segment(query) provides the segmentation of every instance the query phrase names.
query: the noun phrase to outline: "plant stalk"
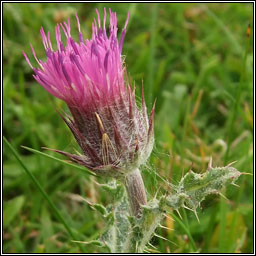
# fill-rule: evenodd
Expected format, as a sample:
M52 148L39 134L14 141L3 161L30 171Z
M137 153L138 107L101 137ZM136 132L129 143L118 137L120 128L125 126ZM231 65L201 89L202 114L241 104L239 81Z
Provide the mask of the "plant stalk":
M132 215L136 217L140 217L141 211L141 205L145 205L147 204L147 200L145 188L143 180L140 171L137 169L133 171L128 173L125 178L124 182L129 200L130 204L131 212Z

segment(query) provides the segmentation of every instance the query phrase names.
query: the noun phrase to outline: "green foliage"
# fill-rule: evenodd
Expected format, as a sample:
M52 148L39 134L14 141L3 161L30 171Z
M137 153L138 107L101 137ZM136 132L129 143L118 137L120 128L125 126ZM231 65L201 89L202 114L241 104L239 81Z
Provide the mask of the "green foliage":
M207 195L212 194L217 194L226 186L224 185L231 183L232 185L241 174L241 173L232 167L218 167L214 168L210 167L205 173L199 174L195 173L191 170L182 178L178 185L174 188L174 192L165 199L168 206L177 211L180 207L187 207L194 211L200 204L204 200Z
M5 229L18 214L19 214L24 203L24 196L19 196L12 199L7 202L4 202L3 214L4 222L4 227Z
M156 4L132 3L3 3L3 134L19 154L20 159L41 185L68 225L76 235L77 239L72 239L36 187L32 183L5 143L3 147L3 206L14 215L11 219L4 214L3 224L4 228L3 253L77 253L81 251L72 240L87 241L95 241L104 228L104 221L96 211L75 196L78 194L94 203L106 205L120 199L96 184L95 177L88 176L86 170L77 171L77 167L65 163L66 159L61 162L29 151L19 146L23 145L41 152L41 147L56 148L73 153L77 147L71 134L56 113L54 107L65 109L65 105L60 101L48 95L46 91L33 80L31 71L21 54L23 49L32 57L29 44L33 44L39 58L46 59L39 32L41 26L53 33L56 22L62 22L71 16L72 34L78 39L74 14L78 13L85 39L91 32L91 23L95 15L95 7L102 13L104 7L111 8L117 12L120 27L124 24L128 9L131 13L123 50L129 74L135 82L139 96L142 79L149 109L157 97L155 120L155 148L150 161L142 172L149 198L153 198L158 191L159 196L166 194L166 186L171 196L185 172L191 169L196 173L206 169L211 155L216 166L224 166L228 163L237 160L234 166L238 170L251 173L253 169L253 64L252 37L246 38L247 25L253 20L253 5L249 3L160 3ZM157 230L161 236L170 240L175 244L154 237L150 243L163 253L185 253L197 251L204 253L251 253L253 248L253 182L249 176L243 176L237 182L240 188L230 186L222 192L230 201L211 195L207 196L197 213L200 220L199 225L192 211L181 209L182 221L174 211L169 213L174 220L164 217L161 224L173 229ZM106 252L107 248L85 243L80 245L85 252ZM52 152L45 152L52 157L60 157ZM105 184L105 180L97 178L97 182ZM165 184L168 182L174 184L172 189Z
M125 192L123 185L118 185L115 183L110 185L104 185L104 187L114 195L119 195L114 203L107 206L106 208L98 204L93 204L93 208L99 211L105 219L105 230L99 239L101 246L106 246L111 253L143 253L156 231L158 227L161 227L161 222L163 221L166 211L173 209L177 211L181 208L189 208L195 212L197 219L196 209L205 198L211 194L219 194L221 189L230 183L233 184L237 180L241 173L234 168L229 166L225 167L219 167L215 168L209 167L207 171L202 174L198 174L191 171L184 176L175 188L175 192L168 196L162 196L159 201L155 198L142 207L141 213L139 217L130 216L129 201Z
M129 218L128 220L129 212L129 207L127 198L124 194L124 187L121 192L122 194L120 201L116 201L111 205L109 206L109 210L107 218L106 231L101 235L100 240L103 244L107 246L111 253L122 253L124 249L127 239L129 232L131 232Z

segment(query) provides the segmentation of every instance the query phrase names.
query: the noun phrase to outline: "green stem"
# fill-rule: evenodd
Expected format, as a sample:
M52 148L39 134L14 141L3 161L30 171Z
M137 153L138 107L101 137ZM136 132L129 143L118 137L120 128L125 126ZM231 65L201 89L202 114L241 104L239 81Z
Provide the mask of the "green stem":
M23 163L15 149L12 146L4 136L3 139L5 143L11 151L26 173L30 178L37 188L38 188L42 195L48 203L49 205L52 209L54 213L59 220L64 226L69 234L72 238L72 239L76 241L78 240L77 238L72 231L65 220L60 213L51 200L48 196L47 194L40 184L34 176L27 168ZM84 252L85 252L81 244L77 243L77 245L83 253Z

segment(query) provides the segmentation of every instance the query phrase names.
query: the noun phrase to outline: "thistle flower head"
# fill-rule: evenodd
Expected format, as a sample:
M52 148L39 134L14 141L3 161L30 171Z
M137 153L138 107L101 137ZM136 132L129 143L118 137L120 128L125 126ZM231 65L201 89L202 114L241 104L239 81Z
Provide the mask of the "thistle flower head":
M57 50L53 50L49 31L46 35L42 27L40 31L47 58L46 63L38 59L32 46L31 47L33 55L38 64L38 68L33 67L24 51L25 59L34 71L34 78L52 95L65 101L73 117L73 119L66 114L60 114L72 132L83 152L83 155L75 155L58 150L54 150L65 155L74 161L85 166L99 174L116 177L120 177L131 170L138 167L146 161L151 152L153 144L153 123L154 107L149 120L143 96L141 108L138 108L135 100L135 93L126 77L126 72L122 55L122 48L129 18L129 13L119 41L117 35L117 15L109 9L109 28L107 33L106 24L107 14L104 8L104 16L102 24L98 10L96 10L97 18L92 25L92 38L84 40L80 27L80 22L76 15L80 42L75 42L71 35L70 19L62 24L57 24L55 31L57 46ZM61 36L61 29L66 38L66 45L64 46Z

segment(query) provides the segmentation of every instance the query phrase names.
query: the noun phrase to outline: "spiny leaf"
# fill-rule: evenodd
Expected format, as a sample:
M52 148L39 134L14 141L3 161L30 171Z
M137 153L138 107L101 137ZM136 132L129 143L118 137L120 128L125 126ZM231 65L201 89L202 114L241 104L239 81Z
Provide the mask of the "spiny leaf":
M117 252L121 253L123 252L124 244L126 244L127 243L128 235L131 229L130 223L128 219L128 215L129 211L127 198L126 197L123 192L123 197L114 205L107 207L107 210L111 211L109 213L112 217L112 218L108 220L105 230L99 240L105 244L109 249L111 253L117 253Z
M242 174L234 168L229 166L224 167L215 167L217 168L209 167L205 173L201 174L194 173L193 171L189 171L181 180L177 186L176 186L173 194L168 196L164 199L167 205L175 210L181 207L185 207L190 209L194 211L200 204L204 200L207 195L212 194L219 194L221 190L225 185L230 184L234 184L235 180Z
M98 212L102 214L102 216L108 215L107 214L106 208L102 205L100 204L93 204L93 208L98 211Z
M135 218L137 217L131 218L129 219L132 226L132 231L130 234L129 239L130 241L129 248L126 248L126 251L133 252L142 253L145 249L145 247L150 241L153 236L156 229L159 225L161 221L164 217L163 211L160 209L159 205L159 201L156 199L151 199L147 204L142 206L142 212L140 218Z
M122 185L116 182L118 181L115 180L111 180L106 184L101 184L97 183L97 185L98 185L102 188L108 193L112 196L118 201L120 199L122 199L123 195L123 189L124 189Z

